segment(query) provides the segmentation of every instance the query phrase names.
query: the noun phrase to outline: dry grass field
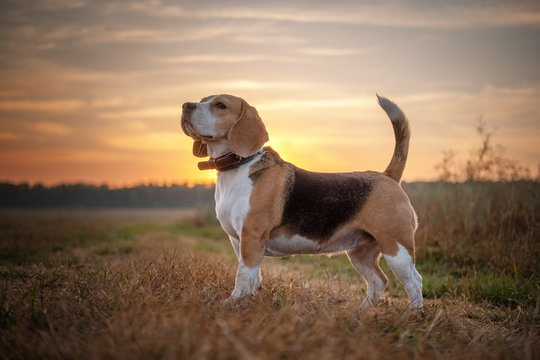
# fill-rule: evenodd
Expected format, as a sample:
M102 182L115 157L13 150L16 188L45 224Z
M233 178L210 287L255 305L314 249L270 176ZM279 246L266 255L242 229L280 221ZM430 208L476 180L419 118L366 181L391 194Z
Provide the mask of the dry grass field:
M458 184L410 184L406 188L421 220L417 236L418 268L424 279L425 309L409 312L405 293L393 276L383 302L371 311L361 311L359 307L366 288L345 257L303 256L264 260L263 265L263 290L253 298L233 305L222 304L233 288L236 259L228 241L220 228L205 211L65 210L0 211L0 359L247 359L479 359L540 359L539 272L540 185L533 182Z

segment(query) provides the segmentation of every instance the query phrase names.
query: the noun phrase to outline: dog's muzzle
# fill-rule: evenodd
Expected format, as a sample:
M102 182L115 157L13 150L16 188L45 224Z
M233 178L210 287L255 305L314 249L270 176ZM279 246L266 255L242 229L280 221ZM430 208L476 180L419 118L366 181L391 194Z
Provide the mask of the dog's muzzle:
M194 132L193 126L191 123L191 116L193 112L197 107L197 104L191 102L187 102L182 105L181 127L184 133L188 136L194 136L198 135Z

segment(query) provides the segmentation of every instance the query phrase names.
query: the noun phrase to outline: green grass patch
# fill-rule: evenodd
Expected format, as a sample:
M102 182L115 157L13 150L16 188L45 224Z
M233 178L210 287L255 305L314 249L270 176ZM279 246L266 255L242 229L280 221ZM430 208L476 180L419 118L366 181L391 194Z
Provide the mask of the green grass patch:
M212 241L200 241L191 247L192 250L196 252L217 253L223 253L224 250L222 245Z
M484 270L480 271L470 267L457 267L438 259L428 258L419 260L417 267L423 278L423 297L428 298L439 298L451 296L465 296L476 301L486 301L495 305L514 307L525 304L534 306L540 293L540 284L537 278L533 276L526 278L516 274L510 275L503 272Z
M430 299L464 296L474 301L485 301L497 306L506 306L514 308L520 305L535 306L540 289L540 284L535 277L524 278L517 274L509 275L503 272L489 271L480 271L464 266L458 267L454 264L445 262L441 257L437 255L418 260L417 268L423 278L423 297ZM317 278L326 278L338 275L353 280L357 277L358 281L362 281L345 255L331 257L320 255L299 255L280 258L265 258L265 262L281 264L304 272L306 276ZM380 263L381 268L388 278L388 291L395 296L406 296L406 292L382 257Z
M105 244L94 250L94 253L101 256L112 255L118 255L135 253L138 249L135 245L123 242L119 244L115 243L109 244Z
M131 239L138 235L139 235L153 231L156 231L162 227L158 225L153 223L141 222L143 223L136 223L122 226L118 227L115 231L115 236L121 239Z
M267 258L263 261L272 263L273 262L289 266L300 269L308 276L318 278L326 278L330 276L335 276L339 275L348 276L358 275L350 263L346 255L327 256L323 255L296 255L294 256L290 256L278 258Z
M200 226L192 224L186 223L174 223L164 226L164 228L172 233L189 237L204 238L208 238L216 240L219 239L227 239L227 235L219 225L212 225Z

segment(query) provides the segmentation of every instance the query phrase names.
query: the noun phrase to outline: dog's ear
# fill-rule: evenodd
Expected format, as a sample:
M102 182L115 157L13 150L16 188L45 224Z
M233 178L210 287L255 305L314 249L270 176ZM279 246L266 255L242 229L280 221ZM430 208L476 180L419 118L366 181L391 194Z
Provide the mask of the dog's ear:
M242 108L240 117L237 121L231 128L228 135L228 142L232 152L240 156L245 157L249 156L255 153L269 140L267 132L264 125L255 108L249 105L246 101L242 100Z
M207 145L203 143L199 140L195 140L193 146L193 155L195 155L197 157L207 157L208 155L207 149Z

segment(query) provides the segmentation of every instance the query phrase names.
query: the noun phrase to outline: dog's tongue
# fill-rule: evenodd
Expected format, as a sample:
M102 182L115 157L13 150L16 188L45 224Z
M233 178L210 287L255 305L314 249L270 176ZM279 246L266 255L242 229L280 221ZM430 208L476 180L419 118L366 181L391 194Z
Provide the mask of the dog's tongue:
M195 140L193 146L193 154L198 157L204 157L208 156L207 152L207 148L205 144L204 144L199 140Z

